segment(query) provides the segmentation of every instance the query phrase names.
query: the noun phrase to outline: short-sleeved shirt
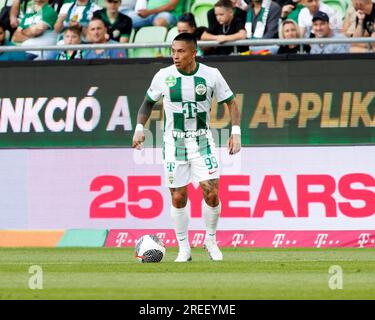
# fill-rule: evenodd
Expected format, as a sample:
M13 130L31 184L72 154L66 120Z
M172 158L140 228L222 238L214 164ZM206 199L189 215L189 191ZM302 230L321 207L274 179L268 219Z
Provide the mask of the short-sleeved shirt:
M27 58L25 52L0 52L0 61L20 61L27 60ZM11 42L6 40L3 44L5 46L15 46L15 44ZM1 46L1 42L0 44Z
M348 53L350 48L350 44L346 43L327 43L325 44L312 44L310 54L327 54L344 53ZM345 36L341 34L337 34L333 33L333 35L329 38L334 38L338 39L342 38L346 38Z
M164 120L164 158L168 161L187 161L207 154L214 145L211 131L209 130L210 124L210 113L213 96L215 96L218 102L226 102L234 98L233 93L218 69L210 67L197 62L197 67L195 71L190 74L186 74L178 70L175 65L170 66L162 69L155 75L147 92L147 98L151 101L156 102L163 96Z
M111 40L113 40L119 42L121 38L126 37L124 38L129 38L131 33L132 27L132 19L127 16L123 14L119 13L114 23L111 23L111 22L107 14L107 10L105 9L101 9L103 10L96 11L93 16L99 18L103 20L106 26Z
M372 4L372 10L369 16L366 13L365 18L363 24L364 29L367 31L370 36L371 36L372 33L375 32L375 5L373 2ZM356 18L356 25L358 25L358 18Z
M207 32L214 35L228 35L235 34L244 28L245 31L246 16L246 12L239 8L234 8L234 17L230 25L226 26L220 25L215 16L214 9L210 9L207 14L209 26ZM214 53L221 55L227 55L233 52L234 48L226 46L228 47L219 47L215 49ZM238 47L240 52L248 50L248 47Z
M310 12L307 7L306 7L301 10L299 15L298 18L298 24L300 28L305 28L306 30L304 35L302 35L303 37L308 38L310 37L312 29L312 20L313 16ZM342 25L342 21L336 11L326 4L322 2L320 2L319 11L321 11L325 13L329 16L330 24L331 29L336 30L336 31L340 29Z
M169 3L171 1L169 0L149 0L147 3L147 9L150 10L160 7ZM183 13L184 4L185 0L179 0L179 1L174 10L170 12L176 17L177 20Z
M78 5L77 1L65 3L61 8L59 15L67 14L68 15L64 22L64 27L68 27L70 21L76 21L85 28L93 16L93 13L98 10L102 9L91 0L88 0L87 4L83 5Z
M101 50L98 54L95 49L84 50L83 57L85 59L117 59L126 58L126 50L124 49L109 49ZM114 41L109 39L108 43L110 44L117 43Z
M56 24L57 18L57 14L54 9L50 6L46 4L47 5L44 5L40 11L36 12L26 13L24 17L20 23L20 28L25 29L30 27L30 26L42 23L46 24L48 27L48 29L53 29L55 22Z

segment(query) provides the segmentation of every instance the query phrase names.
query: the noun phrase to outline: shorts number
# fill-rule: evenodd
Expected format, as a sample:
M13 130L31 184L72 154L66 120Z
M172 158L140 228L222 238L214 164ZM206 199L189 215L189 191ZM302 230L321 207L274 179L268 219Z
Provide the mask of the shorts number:
M209 170L218 168L218 163L215 156L210 156L212 157L208 157L205 159L205 163L208 169Z

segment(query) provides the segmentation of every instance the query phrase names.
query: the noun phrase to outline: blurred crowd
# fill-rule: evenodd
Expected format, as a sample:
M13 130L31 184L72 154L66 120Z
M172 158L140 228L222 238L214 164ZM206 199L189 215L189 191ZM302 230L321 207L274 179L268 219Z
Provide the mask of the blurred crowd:
M239 40L258 39L340 38L375 37L374 21L375 17L375 0L218 0L52 0L0 0L0 46L37 46L83 44L104 44L133 42L139 31L146 27L154 26L159 28L147 28L148 36L152 38L155 31L165 29L165 40L168 41L168 33L173 35L183 32L193 33L198 40L205 41L213 40L222 43ZM301 53L310 54L374 52L375 43L319 43L311 45L295 45L279 46L275 45L251 47L245 46L235 48L230 46L208 47L201 46L198 51L198 55L265 54L280 54ZM129 52L124 49L103 49L49 51L45 54L38 50L22 52L0 52L0 60L55 60L128 58ZM155 52L155 56L162 55L160 50ZM164 50L164 55L169 55L168 51Z

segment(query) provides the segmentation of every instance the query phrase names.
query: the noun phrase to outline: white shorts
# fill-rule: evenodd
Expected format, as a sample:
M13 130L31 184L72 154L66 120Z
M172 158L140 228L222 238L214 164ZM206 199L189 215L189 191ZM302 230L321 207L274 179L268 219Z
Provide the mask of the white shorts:
M167 187L172 188L176 188L185 186L192 182L199 182L219 178L219 167L218 160L216 154L212 154L196 158L186 161L164 161L164 167L166 182Z

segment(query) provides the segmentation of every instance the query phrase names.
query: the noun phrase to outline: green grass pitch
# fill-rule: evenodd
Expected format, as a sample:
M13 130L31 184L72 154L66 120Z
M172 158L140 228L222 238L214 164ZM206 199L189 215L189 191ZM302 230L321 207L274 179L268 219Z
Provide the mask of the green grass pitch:
M200 248L193 248L193 262L180 264L173 261L177 253L177 248L168 248L166 257L161 263L151 264L141 264L135 260L132 248L98 248L93 249L75 248L56 248L52 249L32 248L0 248L0 299L222 299L375 299L375 249L265 249L231 248L223 249L225 261L217 262L209 261L207 253ZM31 265L40 265L43 271L43 290L33 290L29 289L29 280L33 275L28 273ZM336 265L343 269L343 289L332 290L329 286L330 277L338 274L329 274L330 267Z

